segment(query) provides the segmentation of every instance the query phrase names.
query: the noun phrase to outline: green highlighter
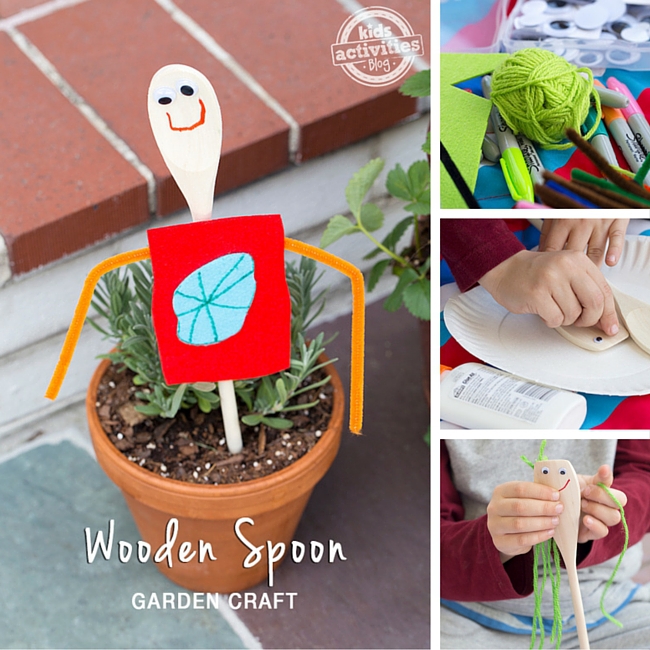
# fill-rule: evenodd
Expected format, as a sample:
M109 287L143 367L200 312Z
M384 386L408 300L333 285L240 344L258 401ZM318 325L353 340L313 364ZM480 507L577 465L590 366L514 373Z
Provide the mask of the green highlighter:
M512 197L515 201L524 200L534 202L534 195L533 184L522 152L514 134L504 121L497 107L493 105L491 114L498 145L501 152L500 164L509 190ZM486 98L490 98L491 82L490 76L486 76L482 80L483 93Z

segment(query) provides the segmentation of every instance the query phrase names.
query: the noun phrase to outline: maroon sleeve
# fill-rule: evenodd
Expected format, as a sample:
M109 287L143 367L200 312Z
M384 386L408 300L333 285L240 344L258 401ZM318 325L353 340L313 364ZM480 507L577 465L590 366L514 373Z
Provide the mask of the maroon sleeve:
M446 260L461 291L466 291L478 282L483 275L513 255L526 248L509 229L503 219L440 218L440 240L442 257Z
M500 557L487 528L487 515L471 521L463 521L464 511L460 496L453 484L449 457L444 440L441 440L441 507L440 554L441 597L449 600L466 601L486 601L518 598L528 595L533 592L532 577L533 552L513 558L503 565Z
M624 510L629 531L629 546L639 542L646 533L650 531L650 440L618 440L613 471L614 479L612 487L626 493L627 501ZM621 523L615 527L610 528L608 535L602 539L578 545L578 568L588 567L605 561L620 554L624 543L624 530Z

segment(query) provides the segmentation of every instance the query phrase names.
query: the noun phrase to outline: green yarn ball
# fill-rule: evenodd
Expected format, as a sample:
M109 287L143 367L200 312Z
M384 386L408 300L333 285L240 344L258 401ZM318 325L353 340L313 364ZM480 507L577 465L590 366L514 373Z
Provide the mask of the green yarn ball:
M596 105L600 114L600 102L593 86L593 73L587 68L577 68L558 55L544 49L529 48L518 51L508 58L492 75L491 98L505 121L515 134L522 134L548 149L565 149L571 147L571 143L560 144L565 138L565 131L570 127L580 133L580 128L587 116L590 105L590 96L594 95ZM586 78L579 73L586 73Z

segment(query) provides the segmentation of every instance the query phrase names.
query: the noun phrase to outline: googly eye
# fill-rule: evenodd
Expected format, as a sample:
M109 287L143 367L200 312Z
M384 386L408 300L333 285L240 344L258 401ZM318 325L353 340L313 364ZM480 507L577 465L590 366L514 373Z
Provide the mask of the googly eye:
M567 474L567 469L565 468L561 468L557 471L559 471L559 474L563 476Z
M194 95L198 92L198 88L194 82L189 80L179 80L176 84L176 88L182 95L190 97Z
M560 11L564 10L568 7L569 3L564 0L548 0L546 4L547 4L546 12Z
M554 20L544 26L544 32L549 35L566 37L572 35L576 30L576 24L572 21L561 19Z
M153 90L153 96L156 102L162 105L167 105L173 102L176 96L176 93L174 89L167 87L161 87Z
M603 342L603 337L599 336L597 336L593 338L593 341L598 344L599 344Z
M541 471L542 471L542 474L547 475L551 472L550 471L548 467L543 467Z
M606 57L607 61L620 67L633 64L641 58L641 53L636 51L616 49L611 49L606 52Z
M638 22L632 15L626 14L619 19L608 24L607 29L612 32L620 36L623 30L628 28L638 23Z
M598 52L589 51L580 53L576 60L576 65L590 67L595 67L603 61L603 55ZM597 344L603 341L602 337L595 337L594 340Z

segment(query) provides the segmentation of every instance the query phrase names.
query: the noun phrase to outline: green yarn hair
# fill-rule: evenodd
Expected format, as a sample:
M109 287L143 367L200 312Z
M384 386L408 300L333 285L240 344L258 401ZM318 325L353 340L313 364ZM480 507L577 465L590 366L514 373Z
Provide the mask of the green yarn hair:
M555 539L551 539L534 546L533 573L534 609L530 650L533 650L538 628L540 639L538 648L543 648L545 633L541 611L541 604L547 578L551 579L553 606L554 615L551 636L551 643L555 642L556 648L560 647L562 636L562 619L559 598L560 574L560 554ZM599 483L598 487L602 487L618 508L620 513L625 535L624 545L612 573L603 590L600 601L600 610L606 618L619 627L623 627L622 623L616 619L606 611L604 604L606 594L614 580L628 546L629 538L629 531L622 504L603 483ZM544 451L547 440L542 440L537 461L549 460ZM543 572L541 586L538 577L538 566L540 552L542 556ZM524 455L520 457L529 467L534 468L534 463L528 460ZM555 573L553 576L553 567L550 560L553 559Z
M507 124L515 134L522 134L547 149L567 149L574 146L571 142L563 142L567 128L571 127L579 133L588 113L592 97L596 108L597 121L584 137L588 139L595 131L600 121L600 99L594 87L593 74L589 68L577 68L561 57L547 50L536 48L526 48L516 52L502 63L492 74L491 98Z

